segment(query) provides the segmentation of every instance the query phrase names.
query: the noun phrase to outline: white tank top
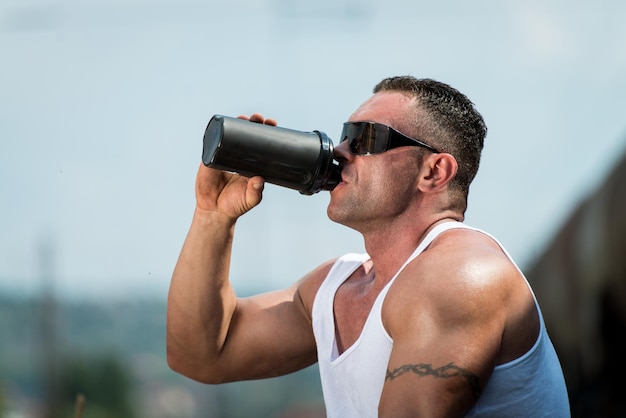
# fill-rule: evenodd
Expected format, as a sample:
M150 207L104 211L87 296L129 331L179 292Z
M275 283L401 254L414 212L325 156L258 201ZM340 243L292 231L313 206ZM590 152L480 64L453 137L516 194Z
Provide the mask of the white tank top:
M366 254L348 254L339 258L318 290L312 308L313 329L317 345L319 369L328 418L358 418L377 417L379 400L381 395L393 342L382 323L382 306L386 295L399 273L441 233L452 228L466 228L482 232L458 222L449 222L438 225L430 231L414 252L377 296L360 336L355 343L339 355L336 342L333 303L336 292L340 285L370 257ZM477 403L466 416L471 417L570 417L569 404L561 367L551 342L548 337L540 311L540 334L533 347L521 357L508 363L496 366L489 381ZM486 234L497 242L507 256L515 264L504 248L490 235Z

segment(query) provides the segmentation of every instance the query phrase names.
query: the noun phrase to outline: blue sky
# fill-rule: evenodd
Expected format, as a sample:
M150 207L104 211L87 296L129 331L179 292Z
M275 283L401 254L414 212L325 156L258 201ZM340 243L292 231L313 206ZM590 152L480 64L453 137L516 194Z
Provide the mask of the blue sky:
M193 211L193 182L200 159L202 134L211 115L259 112L275 117L283 127L305 130L323 130L333 139L354 109L369 96L374 83L387 76L401 74L435 78L459 88L472 99L485 118L489 129L481 168L471 191L467 223L496 235L522 266L532 261L577 203L599 184L626 149L626 5L623 1L519 1L319 0L198 1L95 0L87 1L3 0L0 13L0 291L36 292L42 280L41 247L53 247L49 272L59 293L71 297L146 296L163 298ZM237 287L273 288L287 285L321 262L342 253L364 249L359 235L326 219L327 193L306 197L295 192L268 185L262 205L238 221L232 278Z

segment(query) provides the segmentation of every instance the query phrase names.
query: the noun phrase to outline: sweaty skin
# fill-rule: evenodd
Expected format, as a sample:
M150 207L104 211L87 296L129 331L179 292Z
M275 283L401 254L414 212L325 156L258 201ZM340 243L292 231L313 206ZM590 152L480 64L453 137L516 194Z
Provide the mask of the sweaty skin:
M471 230L451 230L444 233L402 271L387 294L382 312L383 325L394 341L379 407L379 417L461 417L472 407L496 365L515 359L530 349L539 333L538 313L527 283L495 242L485 235ZM312 303L334 260L324 263L286 289L238 299L228 279L233 237L237 219L262 202L263 178L246 178L200 166L196 182L196 206L191 225L173 275L168 302L167 333L168 362L171 368L197 381L213 383L270 377L299 370L316 362L316 347L311 324ZM330 194L328 218L361 232L371 261L355 271L337 291L334 303L338 348L342 353L357 340L375 298L434 225L453 220L463 221L463 214L451 208L448 186L458 167L451 154L436 154L413 147L399 147L380 154L364 156L351 155L345 142L335 146L335 156L342 166L342 181ZM372 121L407 130L406 116L415 104L414 99L397 92L375 93L350 117L350 121ZM250 120L271 124L276 122L254 114Z

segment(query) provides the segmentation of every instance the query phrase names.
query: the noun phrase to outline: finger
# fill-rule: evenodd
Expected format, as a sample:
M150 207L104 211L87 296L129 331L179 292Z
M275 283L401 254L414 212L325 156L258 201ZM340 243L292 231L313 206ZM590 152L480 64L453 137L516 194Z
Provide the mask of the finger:
M263 115L259 113L254 113L250 116L249 120L253 122L262 123L266 120L265 119Z
M248 120L252 122L259 123L261 123L272 126L277 126L277 121L273 118L268 118L266 119L262 114L258 113L253 113L253 114L249 116L245 115L239 115L238 118L241 119Z

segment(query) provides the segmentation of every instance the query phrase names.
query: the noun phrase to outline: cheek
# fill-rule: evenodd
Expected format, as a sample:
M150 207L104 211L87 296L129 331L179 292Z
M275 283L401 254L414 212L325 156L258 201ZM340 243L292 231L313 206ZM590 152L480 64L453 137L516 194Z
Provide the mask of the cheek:
M403 194L412 190L416 176L416 171L414 166L407 164L402 164L398 162L392 162L392 163L382 168L372 171L371 184L382 196L390 193L397 194Z
M404 208L411 200L413 193L414 173L404 167L390 168L384 170L372 171L372 176L367 183L362 189L364 195L366 195L371 206L382 208L394 213Z

